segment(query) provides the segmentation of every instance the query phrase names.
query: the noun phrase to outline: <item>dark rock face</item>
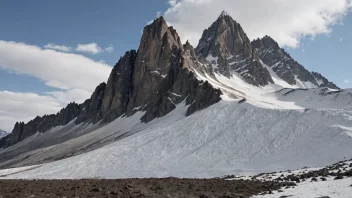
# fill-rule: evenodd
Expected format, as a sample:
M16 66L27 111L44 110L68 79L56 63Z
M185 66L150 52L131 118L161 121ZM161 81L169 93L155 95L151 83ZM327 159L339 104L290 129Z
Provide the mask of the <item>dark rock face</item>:
M214 89L208 82L204 82L200 81L195 77L193 73L183 66L185 62L184 58L179 53L171 62L175 63L171 67L158 92L156 99L152 100L152 102L147 105L145 109L146 113L141 119L146 122L150 121L156 117L161 117L165 115L171 111L176 107L175 105L185 101L185 104L190 106L187 111L187 115L190 115L196 111L207 107L211 105L220 101L220 90ZM177 52L182 54L182 51Z
M173 63L171 62L177 55L178 50L180 50L182 45L179 37L175 30L171 27L168 27L162 16L154 21L151 25L145 26L143 34L140 44L137 57L135 63L133 79L133 88L132 99L128 108L128 114L130 114L135 107L140 107L152 99L157 92Z
M108 123L112 121L122 115L127 111L128 104L129 104L133 88L132 79L133 81L134 69L135 61L138 53L134 50L128 52L121 58L113 69L108 80L106 90L103 97L101 109L102 114L104 118L104 122Z
M213 71L222 75L229 77L235 73L248 83L257 86L264 86L274 82L273 81L269 72L262 65L259 61L257 54L253 48L249 39L243 30L241 26L228 15L222 14L209 28L204 31L196 50L199 60L206 62Z
M310 82L313 86L320 87L327 87L335 89L339 87L330 82L325 78L320 75L317 75L317 73L312 73L307 70L301 65L297 62L283 49L279 47L278 43L268 36L261 39L257 39L252 42L254 48L258 54L261 60L273 70L277 75L279 77L284 80L291 85L296 85L297 83L296 78L304 82ZM317 79L321 79L324 83L319 83Z
M81 110L77 118L76 123L77 124L83 123L84 122L96 124L100 119L101 121L102 115L101 110L100 110L104 94L106 87L106 83L101 83L95 90L90 99L87 100L81 105L80 110Z
M155 118L164 116L176 108L176 105L184 101L189 107L186 115L190 115L196 111L200 110L220 101L220 97L221 91L213 88L208 82L201 82L194 75L192 71L195 65L190 63L197 62L195 53L193 47L188 44L185 51L177 33L172 27L168 27L164 19L160 17L151 24L145 27L138 52L132 50L126 53L118 62L112 70L107 83L101 83L95 90L90 99L86 100L83 104L72 103L58 113L41 117L37 117L26 124L22 122L16 124L11 134L0 140L0 148L4 148L13 145L38 132L45 132L56 126L65 125L74 120L77 125L82 123L105 124L110 122L121 116L131 116L137 111L142 111L146 114L141 118L143 122L149 122Z
M161 17L145 28L137 58L135 65L135 73L133 82L134 86L130 105L128 111L133 108L141 108L146 112L142 119L145 122L149 122L155 118L164 116L176 108L176 105L184 101L189 107L187 113L189 115L196 111L207 107L219 101L220 101L220 91L215 89L207 83L200 82L191 70L194 69L188 63L196 58L193 47L188 44L183 46L177 33L172 27L167 27L166 23L162 17ZM149 92L140 91L142 86L147 88L141 89ZM150 42L154 47L150 49Z

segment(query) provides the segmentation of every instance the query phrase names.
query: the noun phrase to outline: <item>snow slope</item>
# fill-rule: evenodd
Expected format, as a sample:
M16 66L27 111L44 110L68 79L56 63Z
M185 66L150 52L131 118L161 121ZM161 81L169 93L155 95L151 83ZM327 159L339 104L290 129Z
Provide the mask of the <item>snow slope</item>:
M304 89L297 86L293 86L280 79L272 70L270 67L266 66L273 79L274 83L263 87L259 87L248 84L238 76L234 74L233 76L229 78L215 73L213 77L206 74L202 74L196 71L196 75L198 79L209 82L216 88L220 88L226 97L233 98L245 98L247 102L255 106L264 108L275 109L352 109L352 89L339 90L335 90L327 88L320 88Z
M248 174L301 168L305 166L324 166L345 158L352 158L352 139L350 135L352 130L352 112L348 110L295 110L262 108L246 103L238 104L238 100L226 100L188 117L183 116L187 108L183 105L179 105L176 109L166 116L153 121L147 125L137 124L130 129L137 128L139 132L97 150L76 156L43 165L35 169L8 176L7 178L67 178L110 178L153 177L170 177L204 178L235 174ZM118 130L119 125L112 123L98 130L102 132L109 127ZM119 118L121 123L128 118Z
M339 90L335 90L327 88L318 88L316 89L283 89L273 94L277 97L278 100L288 102L292 102L296 105L304 108L317 109L317 108L322 109L352 109L352 89Z

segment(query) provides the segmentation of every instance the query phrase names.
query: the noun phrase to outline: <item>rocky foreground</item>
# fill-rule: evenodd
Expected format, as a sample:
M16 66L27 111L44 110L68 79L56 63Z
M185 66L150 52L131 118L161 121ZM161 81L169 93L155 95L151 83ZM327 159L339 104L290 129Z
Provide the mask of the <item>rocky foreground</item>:
M139 197L174 197L203 198L221 197L224 198L243 198L264 193L268 193L281 188L296 185L291 182L276 182L272 181L264 182L252 180L240 180L228 181L224 179L186 179L166 178L164 179L136 179L114 180L93 179L81 180L0 180L0 197L11 197L15 198L22 197L29 197L33 198L40 197L102 197L122 197L126 198Z
M11 197L107 197L174 197L215 198L262 197L267 198L302 197L352 197L352 160L346 160L321 168L303 168L301 169L259 174L252 176L226 176L221 178L205 179L180 179L176 178L148 179L121 179L117 180L97 179L67 180L12 180L6 179L7 175L0 176L5 180L0 180L0 198Z
M352 160L344 160L346 161L341 161L332 165L321 168L308 168L308 167L300 169L269 173L264 173L253 176L242 176L238 177L234 176L227 176L227 180L246 180L266 182L270 181L281 182L294 182L295 186L287 186L279 190L261 193L257 198L264 198L307 197L307 198L314 197L322 198L341 197L352 197Z

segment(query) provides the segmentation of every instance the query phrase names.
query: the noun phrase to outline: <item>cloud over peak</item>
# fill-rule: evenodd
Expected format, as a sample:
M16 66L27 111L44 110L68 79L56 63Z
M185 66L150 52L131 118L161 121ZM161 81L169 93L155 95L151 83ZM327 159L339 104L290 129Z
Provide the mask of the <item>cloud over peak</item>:
M313 38L320 34L329 34L332 30L332 25L339 24L352 6L352 0L287 0L283 1L273 0L251 0L247 1L239 0L169 0L169 9L164 13L166 20L176 28L181 36L182 40L189 40L193 45L197 45L203 30L207 28L218 16L224 9L238 22L241 24L250 39L258 38L269 35L277 41L280 45L294 48L299 46L300 42L303 37L308 36Z

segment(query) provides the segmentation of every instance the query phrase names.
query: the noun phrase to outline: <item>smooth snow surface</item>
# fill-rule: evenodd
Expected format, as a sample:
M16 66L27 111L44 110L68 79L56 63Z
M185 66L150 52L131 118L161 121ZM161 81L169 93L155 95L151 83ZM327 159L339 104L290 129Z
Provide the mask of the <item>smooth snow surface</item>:
M157 119L145 125L139 123L138 132L123 139L96 150L83 154L43 165L35 169L8 176L7 178L24 178L28 179L39 178L53 179L106 178L176 177L195 178L207 178L233 174L250 174L300 168L307 166L314 167L328 165L345 158L352 158L352 139L346 132L352 125L352 112L347 110L293 110L260 108L246 103L238 104L236 100L230 100L222 101L204 110L187 117L183 116L188 108L180 104L174 111L162 118ZM118 130L119 124L105 126ZM104 133L104 128L99 128L100 133ZM123 123L123 118L118 122Z

